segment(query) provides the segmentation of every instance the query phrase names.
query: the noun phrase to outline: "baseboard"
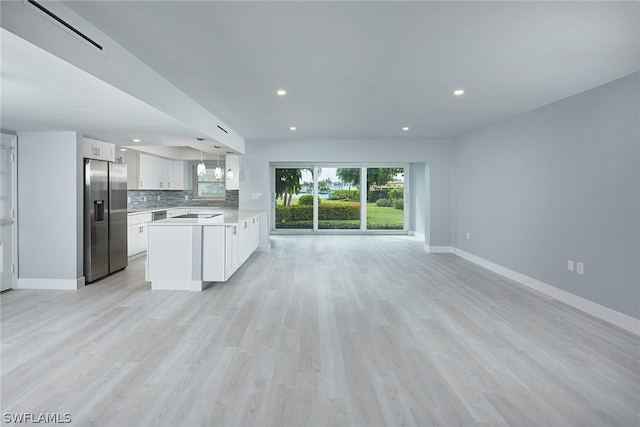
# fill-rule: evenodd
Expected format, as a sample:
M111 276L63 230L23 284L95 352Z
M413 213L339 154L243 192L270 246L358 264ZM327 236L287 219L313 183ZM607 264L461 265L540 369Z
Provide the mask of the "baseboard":
M146 251L142 251L135 254L128 256L128 260L131 261L135 260L139 258L146 257L147 252Z
M85 286L85 276L75 279L48 279L26 278L17 278L17 289L46 290L77 290Z
M535 279L502 266L452 246L451 253L519 283L533 289L595 317L613 324L636 335L640 335L640 320L616 311Z
M439 246L425 245L424 251L431 253L452 253L452 249L454 249L450 246Z
M414 231L408 231L408 235L414 237L416 241L417 240L424 242L426 236L422 233Z

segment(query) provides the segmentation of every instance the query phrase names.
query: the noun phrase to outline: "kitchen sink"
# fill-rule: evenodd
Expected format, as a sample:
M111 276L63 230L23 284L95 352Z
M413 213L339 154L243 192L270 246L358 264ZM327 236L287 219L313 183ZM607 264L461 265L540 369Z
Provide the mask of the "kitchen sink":
M221 215L220 213L196 213L194 214L185 214L176 216L173 218L188 218L207 219L212 218Z

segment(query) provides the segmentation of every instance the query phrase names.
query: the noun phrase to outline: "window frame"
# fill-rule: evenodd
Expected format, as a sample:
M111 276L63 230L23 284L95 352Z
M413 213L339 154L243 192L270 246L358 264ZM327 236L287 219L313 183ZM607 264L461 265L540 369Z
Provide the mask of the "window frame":
M192 168L192 198L202 200L226 200L226 184L225 173L220 179L216 179L209 181L200 181L200 177L197 173L197 164L193 164L191 170ZM202 184L215 184L220 183L222 187L222 195L211 195L211 196L199 194L199 186ZM215 168L205 162L207 170L207 176L209 171L213 171ZM221 165L222 170L225 170L223 165Z
M402 162L306 162L269 162L271 189L270 214L270 234L362 234L403 235L409 234L410 212L411 207L410 198L410 163ZM404 207L403 212L404 218L403 229L367 229L366 211L367 211L366 200L368 190L364 191L361 184L361 229L318 229L318 206L317 202L318 194L317 184L318 180L317 168L324 168L361 168L361 182L366 182L366 169L396 167L403 168L405 176L404 187ZM314 172L314 212L313 229L277 229L275 222L275 170L279 168L312 168Z

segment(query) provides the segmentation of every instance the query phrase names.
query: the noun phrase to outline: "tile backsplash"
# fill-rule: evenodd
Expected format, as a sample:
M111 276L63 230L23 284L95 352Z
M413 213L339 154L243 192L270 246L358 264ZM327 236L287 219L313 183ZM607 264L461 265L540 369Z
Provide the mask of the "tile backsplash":
M239 197L238 190L225 190L225 200L217 199L218 200L207 199L193 199L193 193L189 190L184 191L168 190L128 190L128 210L134 210L185 206L192 206L196 207L200 206L213 207L238 208L239 202Z

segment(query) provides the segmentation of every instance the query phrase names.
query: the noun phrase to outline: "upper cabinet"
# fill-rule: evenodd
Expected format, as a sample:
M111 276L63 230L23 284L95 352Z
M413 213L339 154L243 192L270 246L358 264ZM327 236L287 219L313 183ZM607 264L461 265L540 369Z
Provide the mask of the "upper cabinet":
M225 159L226 176L225 183L225 190L239 190L240 163L240 155L227 155ZM229 168L232 172L231 177L229 175Z
M188 190L188 181L186 177L187 170L186 161L167 159L131 151L127 151L123 158L129 169L128 189L153 190Z
M172 187L171 189L184 190L188 190L189 188L187 176L187 171L188 169L186 161L178 160L172 160L172 180L170 183Z
M115 161L115 145L105 142L85 137L83 140L83 157L91 159L103 160L113 162Z

